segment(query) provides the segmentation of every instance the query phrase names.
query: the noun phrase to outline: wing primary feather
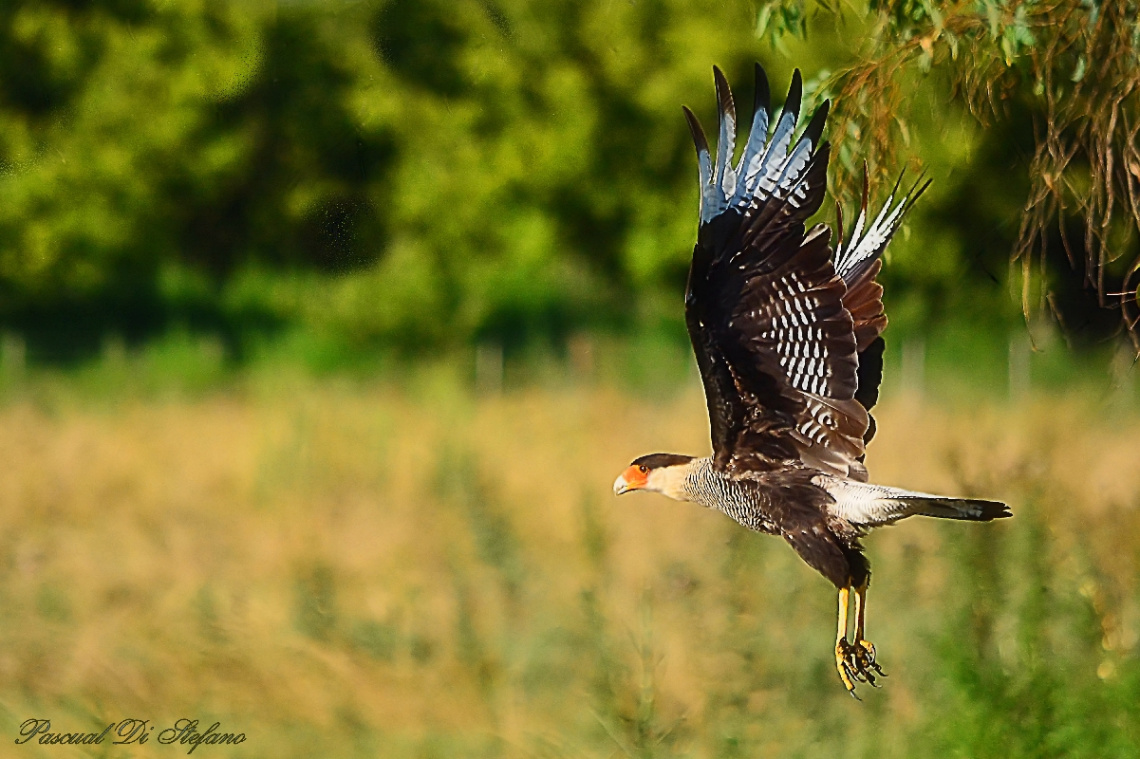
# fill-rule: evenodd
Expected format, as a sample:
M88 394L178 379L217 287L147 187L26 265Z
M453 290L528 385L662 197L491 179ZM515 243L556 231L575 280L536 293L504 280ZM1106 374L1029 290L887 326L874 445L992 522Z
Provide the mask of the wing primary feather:
M711 181L711 160L708 142L702 127L698 119L688 107L682 106L696 149L698 157L698 166L702 188Z
M868 205L867 174L865 168L864 179L864 194L859 215L850 238L844 246L837 247L835 256L836 270L849 286L853 287L868 275L874 262L879 258L896 231L902 219L913 206L918 197L929 186L930 181L922 182L926 175L920 175L919 179L896 201L904 177L900 176L883 206L873 220L868 225Z
M801 136L801 141L808 140L812 146L818 146L830 109L830 100L826 100L815 111L808 125Z
M735 146L736 124L735 108L730 86L720 69L714 65L714 78L718 102L719 118L719 135L716 164L714 170L714 184L719 185L725 198L731 197L735 191L735 173L731 166Z
M873 226L892 227L911 209L918 198L929 186L933 180L926 179L925 172L921 174L894 209L888 214L883 213L888 210L897 194L905 172L900 174L893 189L886 202L883 210ZM885 224L880 221L885 214L886 218ZM893 233L893 229L889 229L889 233Z
M860 209L850 236L849 247L853 249L857 245L859 240L862 235L865 224L869 202L869 187L868 168L866 162L864 162L862 188L862 195ZM837 254L837 260L843 256ZM850 251L842 251L845 253Z
M800 173L810 159L811 142L803 139L795 147L784 163L784 167L777 180L775 188L777 196L786 198L795 208L800 205L794 194L794 189L800 185L798 181ZM787 190L786 195L779 192L781 190Z
M776 182L775 191L784 190L789 190L786 196L791 204L797 208L800 204L791 188L810 159L813 150L817 145L821 135L830 103L825 102L814 114L810 123L801 136L795 147L785 160L783 168Z
M931 184L933 180L926 177L925 170L916 180L906 195L906 204L903 210L904 215L911 209L917 200L926 190Z
M901 209L902 204L894 205L895 192L893 191L887 198L879 212L874 219L867 232L869 236L874 230L888 228L893 222L897 211Z
M757 62L754 69L755 80L754 97L754 113L762 111L766 114L770 112L770 88L766 73L762 66Z
M766 197L776 185L775 183L783 167L799 112L802 96L802 81L800 72L797 68L793 74L792 81L787 98L779 116L774 133L762 160L759 172L760 198Z
M752 122L748 138L741 156L737 171L737 200L754 191L763 152L767 142L767 133L770 116L770 92L766 74L758 62L755 66L755 87Z
M794 70L784 110L792 112L797 118L799 112L802 99L802 75L798 68Z
M835 249L838 257L838 253L842 251L844 238L843 227L843 218L842 205L837 202L835 207L836 213L836 232L837 240Z
M709 210L708 195L712 179L712 162L708 142L700 122L689 108L682 106L683 111L695 145L698 158L698 166L700 189L700 218L702 223L707 221L706 214Z
M868 235L873 230L879 230L888 236L893 230L893 226L899 217L906 201L893 205L904 175L900 174L895 184L871 226Z
M899 188L901 185L904 173L900 173L899 177L896 179L896 183L888 197L887 205L889 205L898 192Z
M885 247L886 242L894 233L896 225L913 205L918 196L930 185L929 179L916 194L915 190L926 176L922 174L892 210L891 206L896 197L904 175L900 174L892 191L871 228L885 237L881 247Z

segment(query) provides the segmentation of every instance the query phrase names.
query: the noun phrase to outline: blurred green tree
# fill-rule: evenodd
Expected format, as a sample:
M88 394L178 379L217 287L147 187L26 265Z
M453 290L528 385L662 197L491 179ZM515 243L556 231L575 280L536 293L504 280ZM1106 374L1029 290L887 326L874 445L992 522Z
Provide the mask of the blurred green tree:
M175 326L217 332L239 351L251 336L295 328L350 347L384 346L416 351L484 339L512 345L561 340L576 330L666 326L683 341L678 303L695 225L695 163L678 105L688 101L707 121L713 117L709 70L715 61L738 83L747 83L752 60L762 60L779 92L795 60L807 73L809 100L835 97L836 195L846 199L865 158L877 185L913 152L938 180L922 210L923 246L900 239L886 277L901 326L961 317L1010 320L1003 290L1008 252L1038 256L1047 220L1082 221L1074 209L1104 221L1091 235L1063 237L1073 259L1103 262L1090 278L1106 295L1124 277L1136 191L1130 179L1136 149L1135 37L1108 34L1105 19L1135 20L1135 7L1030 3L873 3L842 8L789 0L753 5L656 0L631 3L501 0L378 0L353 4L117 1L85 4L47 0L9 3L0 10L0 325L70 355L97 349L107 332L141 340ZM1116 121L1079 117L1074 98L1087 110L1115 85ZM1111 65L1090 66L1099 44L1119 54ZM1080 152L1094 137L1103 150ZM1044 180L1057 191L1040 199Z

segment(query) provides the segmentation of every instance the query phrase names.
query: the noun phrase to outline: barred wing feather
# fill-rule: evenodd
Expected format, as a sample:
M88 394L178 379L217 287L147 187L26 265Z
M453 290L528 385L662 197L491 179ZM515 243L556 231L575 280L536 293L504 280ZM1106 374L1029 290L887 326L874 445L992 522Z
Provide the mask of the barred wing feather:
M861 461L875 426L868 410L876 403L882 368L884 315L881 286L874 280L881 267L880 256L925 184L899 196L899 183L874 220L868 214L866 175L862 207L846 244L840 239L833 257L828 227L819 224L807 231L805 222L820 208L825 192L829 147L821 138L829 107L824 102L795 140L802 99L802 79L795 71L788 96L769 138L769 87L763 69L757 64L751 131L734 166L737 118L732 93L720 69L713 68L719 114L716 160L698 120L686 107L685 113L697 150L701 193L700 226L686 290L686 320L705 387L716 466L738 472L776 467L794 458L826 472L859 479L867 477Z
M800 81L798 71L770 143L763 131L751 133L738 165L731 166L732 127L736 122L732 98L722 74L715 70L720 111L720 138L714 166L705 162L711 154L699 122L686 110L701 164L702 198L701 225L688 280L686 318L706 389L717 466L732 470L766 469L797 458L825 470L849 476L865 476L860 460L869 417L856 399L858 359L851 316L842 303L847 288L833 266L829 230L821 224L807 233L804 221L817 211L824 197L829 147L818 142L826 116L826 105L793 144L793 134L800 106ZM756 105L765 115L752 115L753 127L767 127L767 82L758 66Z

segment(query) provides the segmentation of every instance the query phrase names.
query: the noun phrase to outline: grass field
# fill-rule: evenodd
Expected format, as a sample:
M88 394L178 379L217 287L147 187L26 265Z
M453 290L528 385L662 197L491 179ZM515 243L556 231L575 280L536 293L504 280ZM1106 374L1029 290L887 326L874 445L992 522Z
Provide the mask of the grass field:
M24 719L50 718L56 731L99 731L111 721L138 717L162 728L185 716L247 736L241 746L199 746L195 756L286 757L1140 757L1140 419L1134 406L1060 395L939 406L898 392L885 399L869 462L873 479L914 488L1005 499L1016 518L987 526L912 519L867 541L875 570L868 627L889 677L880 691L864 687L862 704L846 696L832 667L835 591L777 539L748 533L721 516L645 494L613 498L609 485L631 457L656 450L702 453L707 447L706 417L698 386L641 393L584 383L474 395L444 371L394 383L256 377L227 389L185 394L142 393L92 399L51 387L9 393L0 408L0 757L176 756L187 747L155 745L79 747L12 744Z

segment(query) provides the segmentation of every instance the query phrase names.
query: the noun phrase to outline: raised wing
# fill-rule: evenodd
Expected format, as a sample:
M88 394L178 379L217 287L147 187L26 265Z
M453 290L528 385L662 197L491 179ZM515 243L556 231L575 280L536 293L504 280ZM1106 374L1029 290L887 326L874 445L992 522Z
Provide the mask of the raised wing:
M882 376L884 343L881 334L888 322L882 301L883 287L875 280L882 266L881 256L905 215L931 182L923 182L922 177L894 203L903 179L901 175L878 216L868 224L868 186L867 171L864 167L862 200L860 210L846 244L843 239L842 211L837 206L837 229L840 238L836 246L835 259L836 271L844 280L847 289L842 303L852 316L858 353L857 389L855 397L869 413L877 401ZM875 420L869 416L869 425L864 437L864 444L868 443L875 433Z
M863 478L864 437L869 428L868 405L856 397L860 385L859 350L870 351L882 328L880 288L874 281L882 248L901 214L882 216L865 231L859 226L846 252L844 277L832 262L829 230L820 224L807 233L804 222L817 211L824 197L829 146L820 142L828 105L819 108L798 140L793 140L802 92L799 71L795 72L787 100L768 141L768 85L762 68L757 65L752 129L738 163L733 166L736 115L731 92L720 70L714 69L720 115L720 135L715 163L700 124L690 111L685 111L697 147L701 184L701 221L686 293L686 320L706 390L716 466L729 471L767 470L794 459L842 476ZM859 345L851 307L867 318L868 345ZM870 230L885 238L880 246ZM881 339L877 356L881 374Z

